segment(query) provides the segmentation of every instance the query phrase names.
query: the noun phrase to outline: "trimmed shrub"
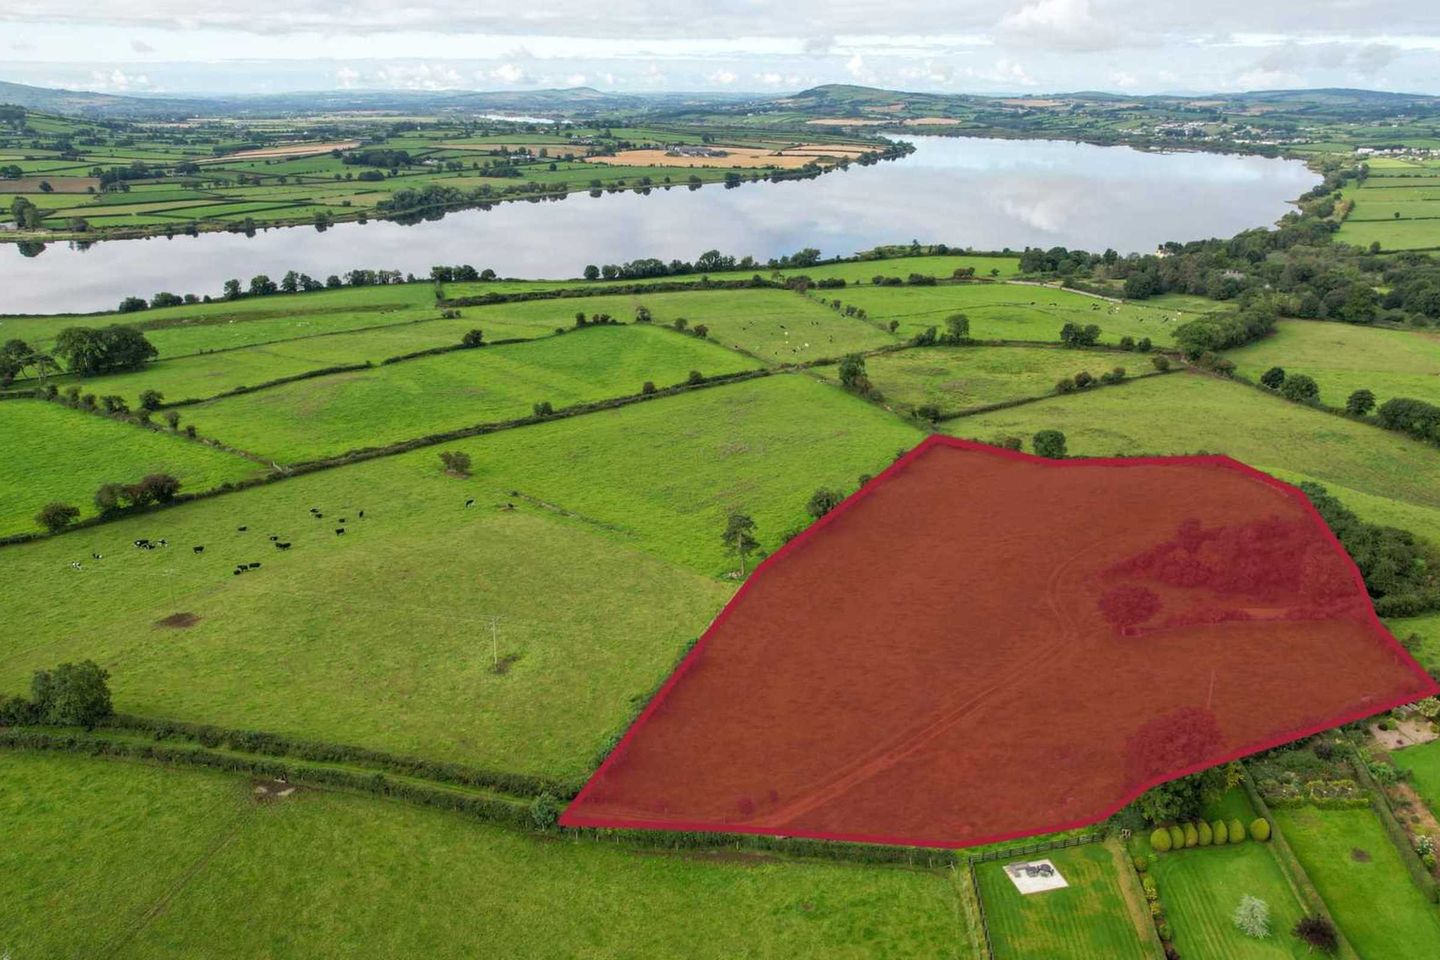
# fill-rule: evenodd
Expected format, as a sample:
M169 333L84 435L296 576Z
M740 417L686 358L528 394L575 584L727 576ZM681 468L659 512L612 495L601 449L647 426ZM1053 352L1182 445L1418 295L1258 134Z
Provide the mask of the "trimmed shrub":
M1212 844L1214 837L1213 831L1209 823L1202 820L1197 825L1197 830L1200 846L1208 846Z
M1222 845L1228 842L1229 832L1224 820L1217 820L1212 823L1213 844L1218 845Z
M1267 820L1262 817L1258 817L1252 822L1249 829L1251 837L1258 841L1264 842L1269 840L1271 835L1271 827Z
M1154 830L1151 835L1150 840L1152 848L1157 852L1162 853L1170 851L1172 847L1170 832L1165 828L1161 827Z
M1247 834L1246 829L1242 821L1237 818L1233 818L1228 824L1228 842L1232 844L1236 844L1244 842L1247 838Z
M1185 843L1185 847L1189 848L1197 846L1199 842L1197 827L1192 823L1186 823L1183 827L1183 831Z
M1172 825L1168 828L1170 835L1172 849L1179 850L1185 848L1185 834L1182 828L1178 825Z

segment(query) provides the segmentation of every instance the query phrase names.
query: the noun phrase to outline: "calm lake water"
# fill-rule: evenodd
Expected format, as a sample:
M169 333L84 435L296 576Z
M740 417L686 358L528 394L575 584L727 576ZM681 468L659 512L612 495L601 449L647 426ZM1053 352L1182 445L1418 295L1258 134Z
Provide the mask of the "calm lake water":
M562 201L503 203L489 210L466 210L411 226L379 221L334 226L322 234L310 227L272 229L255 235L225 234L99 242L85 249L61 242L28 259L13 244L0 245L0 313L110 310L124 297L166 291L218 295L224 280L265 273L277 279L292 268L319 278L359 267L428 274L431 265L467 263L513 277L577 277L587 263L605 264L646 257L691 259L708 248L765 259L813 245L829 257L916 239L984 250L1033 246L1148 252L1164 241L1224 236L1275 221L1319 179L1297 161L1198 153L1152 153L1059 141L992 140L906 136L918 149L906 158L801 181L654 190L650 193L575 194Z

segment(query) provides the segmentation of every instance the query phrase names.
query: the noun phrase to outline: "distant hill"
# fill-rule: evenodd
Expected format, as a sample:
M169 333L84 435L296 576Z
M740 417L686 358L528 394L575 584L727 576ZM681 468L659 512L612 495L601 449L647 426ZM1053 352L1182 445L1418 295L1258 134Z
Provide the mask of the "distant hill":
M198 96L185 98L154 96L132 96L53 89L0 81L0 103L16 104L36 111L92 117L133 118L184 115L265 115L352 111L387 111L536 113L552 116L592 116L600 114L705 108L742 99L736 95L701 93L629 94L603 92L589 87L503 91L414 91L356 90L304 91L275 94Z

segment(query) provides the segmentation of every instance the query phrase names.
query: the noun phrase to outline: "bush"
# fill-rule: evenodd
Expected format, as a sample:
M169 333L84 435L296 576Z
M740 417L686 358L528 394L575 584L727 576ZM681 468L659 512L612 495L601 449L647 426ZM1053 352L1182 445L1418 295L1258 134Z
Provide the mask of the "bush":
M35 518L37 523L52 533L63 529L71 524L79 517L80 511L75 507L58 501L46 504L37 514Z
M1246 829L1242 821L1237 818L1233 818L1228 824L1228 842L1231 844L1236 844L1244 842L1247 838Z
M1266 819L1262 817L1257 817L1251 824L1249 829L1251 838L1263 842L1268 841L1271 835L1271 829L1270 825Z
M107 682L109 674L90 659L77 664L63 663L53 671L36 671L32 680L32 698L33 708L41 723L62 726L80 726L90 731L100 722L114 714Z
M445 472L462 477L469 475L472 462L469 454L457 451L442 451L438 455L443 465Z
M1210 846L1213 842L1214 836L1213 831L1209 823L1202 820L1197 824L1197 830L1200 846Z
M1351 393L1347 399L1346 406L1346 412L1356 416L1366 416L1374 409L1376 402L1373 392L1367 389L1360 389Z
M1161 827L1155 829L1152 833L1150 839L1152 848L1157 852L1162 853L1170 851L1172 848L1171 836L1167 828Z
M541 793L532 800L529 806L529 816L536 829L547 831L554 828L560 815L561 808L555 797L550 792L546 791Z
M1142 890L1147 901L1152 903L1158 901L1159 897L1158 887L1153 876L1146 876L1142 877Z
M813 493L806 506L807 512L813 520L818 520L830 512L843 501L845 495L842 492L826 488L820 488Z
M1172 849L1177 850L1183 849L1186 846L1184 830L1178 825L1171 825L1168 829L1170 836Z
M1169 358L1163 354L1157 354L1152 357L1152 364L1157 371L1162 372L1168 372L1171 365Z
M1063 432L1051 429L1037 432L1032 439L1032 449L1036 455L1052 459L1062 459L1066 457L1066 439Z
M462 336L461 345L466 348L473 348L482 346L484 343L484 336L482 331L478 328L469 330Z
M642 386L641 394L646 395L650 395L657 392L657 388L653 381L646 381Z
M534 404L532 408L534 416L539 417L551 416L555 411L550 401L542 401Z
M1134 868L1138 874L1144 874L1148 871L1149 863L1148 859L1143 855L1136 855L1133 859ZM1167 839L1168 841L1168 832Z
M1304 917L1298 921L1292 931L1295 936L1311 947L1327 954L1335 954L1339 946L1338 934L1333 924L1322 916L1315 915Z
M1261 375L1260 380L1261 385L1272 390L1278 390L1284 383L1286 378L1286 374L1283 368L1276 366L1270 368Z
M687 377L687 384L692 386L702 384L705 382L705 377L699 370L691 370Z
M1318 385L1314 379L1304 374L1294 374L1285 378L1279 389L1282 396L1293 402L1312 404L1318 401L1319 393Z
M1197 846L1199 843L1199 838L1196 826L1192 823L1187 822L1183 827L1183 831L1185 843L1185 847L1190 848Z
M1222 845L1228 843L1228 829L1224 821L1220 820L1215 820L1211 826L1214 845Z

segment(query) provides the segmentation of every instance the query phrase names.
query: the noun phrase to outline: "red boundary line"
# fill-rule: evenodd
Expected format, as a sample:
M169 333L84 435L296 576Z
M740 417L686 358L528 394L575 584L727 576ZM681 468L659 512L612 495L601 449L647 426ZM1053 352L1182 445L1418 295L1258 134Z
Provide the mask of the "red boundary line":
M1424 697L1440 694L1440 686L1382 624L1372 605L1367 605L1370 629L1379 641L1422 682L1419 691L1371 708L1357 708L1325 722L1288 731L1144 782L1098 815L1039 828L1024 829L956 842L878 834L859 834L779 829L702 821L670 821L593 818L575 812L674 687L765 570L810 541L829 524L935 446L943 446L1057 468L1101 466L1184 465L1206 464L1237 471L1294 499L1316 523L1349 568L1353 581L1364 597L1369 595L1360 570L1313 504L1300 489L1226 455L1195 455L1064 459L1057 460L933 433L821 518L760 563L710 625L560 817L560 826L753 834L825 840L954 849L988 844L1081 828L1109 818L1150 789L1161 784L1383 712Z

